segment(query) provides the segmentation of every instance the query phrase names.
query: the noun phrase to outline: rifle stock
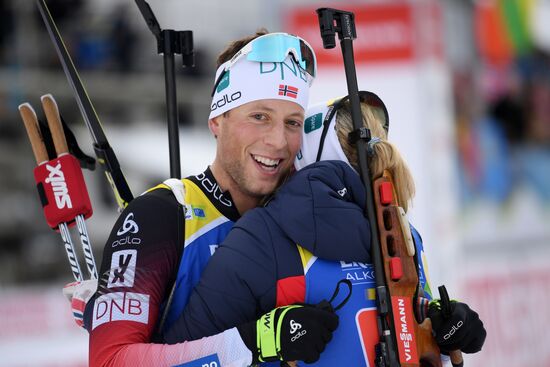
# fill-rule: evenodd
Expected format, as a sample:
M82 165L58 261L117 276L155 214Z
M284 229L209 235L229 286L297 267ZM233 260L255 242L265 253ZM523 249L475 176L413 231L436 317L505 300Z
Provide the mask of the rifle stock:
M414 299L419 282L416 264L414 258L415 254L407 243L410 236L410 229L407 222L402 222L400 218L401 214L392 178L388 171L384 171L384 175L373 182L374 196L381 251L383 258L385 278L392 306L392 319L390 323L393 327L401 367L441 367L440 351L432 335L431 321L427 319L419 324L413 312Z

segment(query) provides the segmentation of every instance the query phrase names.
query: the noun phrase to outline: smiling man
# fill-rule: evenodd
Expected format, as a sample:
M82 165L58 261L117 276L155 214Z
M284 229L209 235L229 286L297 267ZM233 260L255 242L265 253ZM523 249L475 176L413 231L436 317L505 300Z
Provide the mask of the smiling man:
M213 173L222 189L230 192L240 214L253 207L266 195L271 193L288 173L300 146L304 112L308 102L309 86L315 74L315 60L313 52L309 46L297 38L281 34L269 34L249 43L218 67L209 120L209 126L217 140L217 154L211 168ZM294 54L287 54L286 49L300 49L302 62L296 64ZM269 62L275 59L276 49L285 50L279 53L280 62Z
M247 103L210 120L209 124L211 130L218 139L216 159L211 166L212 172L222 190L230 192L233 201L241 214L250 208L255 207L262 198L274 191L281 181L288 173L301 143L301 132L304 116L304 112L301 106L295 103L276 99L267 99Z
M150 344L152 340L170 327L181 313L208 260L241 215L258 204L267 195L273 192L289 173L301 143L302 129L310 85L316 73L315 57L312 48L300 38L283 33L258 33L254 36L234 42L219 57L208 125L217 142L215 161L201 174L183 179L170 179L132 201L119 217L105 246L97 291L85 306L84 325L90 332L90 366L178 365L192 361L205 365L240 366L267 359L317 359L338 322L335 314L312 307L300 306L268 313L261 325L272 325L257 338L263 344L247 348L241 336L243 331L256 342L256 322L228 330L222 334L197 341L174 345ZM284 348L290 344L289 323L303 325L314 331L300 338L300 343L293 343L290 354ZM120 245L120 238L126 238L125 245ZM278 353L272 354L276 344Z

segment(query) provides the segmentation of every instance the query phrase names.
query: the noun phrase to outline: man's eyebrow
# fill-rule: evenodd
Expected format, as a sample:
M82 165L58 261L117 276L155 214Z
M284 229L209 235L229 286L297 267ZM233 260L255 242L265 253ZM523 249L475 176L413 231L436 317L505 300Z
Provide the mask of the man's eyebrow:
M275 109L272 108L267 106L268 105L258 104L256 107L256 109L260 109L268 112L275 112Z
M292 116L297 116L301 118L305 118L305 114L302 112L296 111L298 112L294 112L289 115Z
M263 110L267 112L274 112L277 110L275 109L270 107L262 104L258 104L256 108L259 109ZM290 117L296 116L302 118L302 119L305 118L305 114L299 110L288 115Z
M305 114L301 112L295 112L288 115L287 118L296 118L302 120L306 119L305 118Z

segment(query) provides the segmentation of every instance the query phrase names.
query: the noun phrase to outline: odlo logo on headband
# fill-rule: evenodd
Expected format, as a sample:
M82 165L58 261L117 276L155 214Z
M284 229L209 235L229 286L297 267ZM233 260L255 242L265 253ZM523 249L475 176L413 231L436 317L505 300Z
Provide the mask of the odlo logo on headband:
M232 95L225 94L219 99L211 105L211 111L215 111L215 110L235 101L241 98L242 95L240 91L237 91L231 94Z

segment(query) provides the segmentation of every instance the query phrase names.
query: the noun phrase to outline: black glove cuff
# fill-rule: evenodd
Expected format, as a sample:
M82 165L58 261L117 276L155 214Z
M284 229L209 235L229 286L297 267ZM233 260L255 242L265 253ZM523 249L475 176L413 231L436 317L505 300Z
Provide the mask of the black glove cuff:
M246 346L252 353L252 363L259 363L259 353L256 346L257 345L256 340L256 321L250 322L237 327L237 329L240 335L242 340Z

